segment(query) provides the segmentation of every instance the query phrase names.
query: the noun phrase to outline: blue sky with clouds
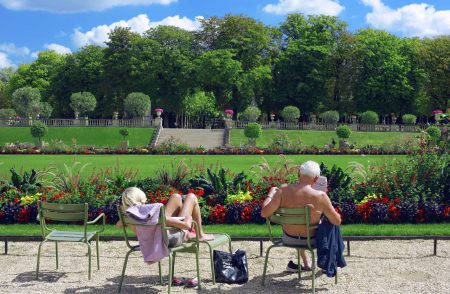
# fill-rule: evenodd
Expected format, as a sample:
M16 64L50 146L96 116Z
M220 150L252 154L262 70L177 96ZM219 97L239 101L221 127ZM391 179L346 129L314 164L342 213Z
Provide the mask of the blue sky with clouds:
M227 13L242 14L255 18L269 25L277 25L290 13L298 12L306 14L322 14L338 16L349 24L350 29L354 31L360 28L369 27L383 29L400 36L432 37L437 35L450 34L450 1L436 0L270 0L59 0L0 0L0 68L32 61L39 51L51 49L63 54L72 52L87 44L103 45L110 30L117 26L128 26L134 31L140 33L158 25L174 25L190 30L197 30L199 17L222 16Z

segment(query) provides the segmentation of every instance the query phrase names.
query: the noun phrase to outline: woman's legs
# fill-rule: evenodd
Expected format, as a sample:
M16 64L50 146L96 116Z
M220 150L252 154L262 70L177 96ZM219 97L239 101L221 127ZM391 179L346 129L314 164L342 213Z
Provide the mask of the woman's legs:
M191 229L192 223L192 217L190 216L186 216L184 220L181 220L174 218L180 214L181 209L183 206L182 198L180 194L172 194L169 199L169 200L165 206L165 210L166 222L167 225L172 227L176 227L180 229L185 230L186 232Z
M203 231L201 219L201 214L197 198L194 194L190 193L188 194L187 194L181 209L179 216L185 216L183 217L192 216L193 220L198 224L199 229L199 233L200 239L205 240L210 240L214 239L214 236L209 234L205 234Z

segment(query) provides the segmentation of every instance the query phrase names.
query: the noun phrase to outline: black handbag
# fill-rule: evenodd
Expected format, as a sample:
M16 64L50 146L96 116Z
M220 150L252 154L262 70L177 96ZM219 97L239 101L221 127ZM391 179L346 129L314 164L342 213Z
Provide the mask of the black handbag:
M248 282L248 265L247 261L246 252L242 250L237 250L234 254L226 252L214 250L213 254L213 258L215 269L215 276L216 282L222 283L233 284L242 284Z

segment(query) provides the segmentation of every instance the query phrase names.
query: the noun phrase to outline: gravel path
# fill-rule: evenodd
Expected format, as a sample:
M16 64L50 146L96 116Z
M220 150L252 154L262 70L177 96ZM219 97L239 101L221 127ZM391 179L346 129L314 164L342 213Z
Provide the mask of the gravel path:
M352 256L346 258L348 266L339 272L339 283L335 285L334 280L320 274L316 279L316 288L318 293L450 293L450 241L438 241L438 256L432 256L433 244L432 240L416 240L414 241L386 241L352 242ZM97 272L93 257L93 281L87 281L87 259L85 246L65 243L60 244L59 270L55 270L54 245L48 243L44 247L39 281L34 280L34 274L38 242L17 243L10 243L8 255L0 255L0 293L116 293L124 256L127 250L123 242L101 242L101 270ZM302 280L298 280L297 275L283 271L289 259L295 260L294 250L284 249L273 249L269 260L268 273L265 287L261 286L261 278L263 266L263 258L259 257L259 242L233 242L233 250L238 248L246 250L249 261L250 280L247 284L241 285L212 284L208 255L203 252L201 259L203 289L199 293L309 293L311 285L311 273L303 273ZM144 264L140 255L136 253L130 257L122 293L153 293L166 292L167 287L158 285L157 265L148 266ZM178 254L175 271L177 276L192 277L195 272L195 261L190 254ZM196 293L198 290L179 287L173 287L173 293ZM162 272L167 274L167 260Z

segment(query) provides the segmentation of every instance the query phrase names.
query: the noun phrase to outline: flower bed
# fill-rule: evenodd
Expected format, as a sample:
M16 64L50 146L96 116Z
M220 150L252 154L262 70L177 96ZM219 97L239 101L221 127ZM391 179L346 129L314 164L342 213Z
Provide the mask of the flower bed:
M277 166L267 167L261 170L257 181L249 180L245 173L233 174L222 168L217 170L199 169L190 173L184 162L178 162L167 168L160 170L154 178L136 179L136 174L131 171L107 172L95 174L83 181L73 166L70 170L70 176L62 173L52 173L54 177L46 178L49 174L32 172L21 175L14 171L10 180L0 181L0 224L36 223L37 200L59 203L89 203L90 219L102 212L106 214L108 223L113 224L118 220L116 206L120 199L120 193L126 187L137 186L145 192L150 203L166 203L172 193L194 193L198 198L204 223L224 223L228 224L261 223L266 222L260 215L262 203L271 187L296 181L296 166L290 166L288 162L282 162ZM377 166L372 166L363 171L354 167L352 173L337 167L329 168L321 164L322 171L329 181L329 195L336 210L341 214L344 224L357 223L379 224L384 223L421 223L450 222L450 173L449 156L445 153L419 153L408 157L407 162L395 161Z

